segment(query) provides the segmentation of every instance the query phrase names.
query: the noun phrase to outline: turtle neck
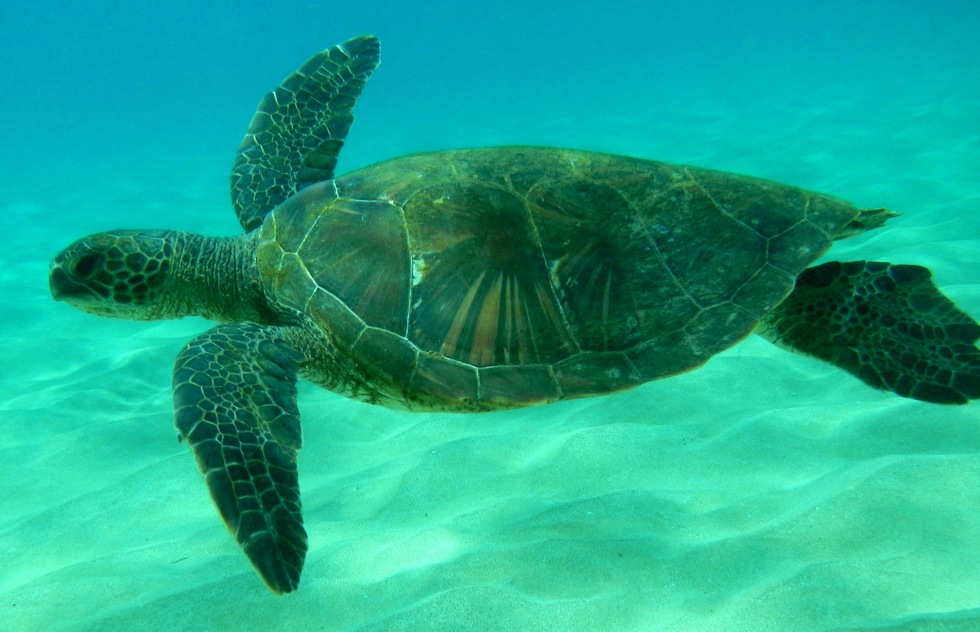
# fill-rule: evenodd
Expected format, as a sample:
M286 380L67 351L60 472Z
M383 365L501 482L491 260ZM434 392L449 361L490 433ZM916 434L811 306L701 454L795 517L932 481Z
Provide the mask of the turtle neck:
M236 237L214 237L174 231L172 238L174 246L174 267L171 280L175 301L175 311L182 315L197 315L220 322L248 321L262 323L272 323L275 319L274 312L269 307L261 287L255 261L255 232Z

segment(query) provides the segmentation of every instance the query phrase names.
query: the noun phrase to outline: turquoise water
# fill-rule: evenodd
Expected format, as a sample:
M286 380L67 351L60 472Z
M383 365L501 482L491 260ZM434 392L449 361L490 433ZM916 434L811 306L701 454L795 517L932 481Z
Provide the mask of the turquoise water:
M980 316L980 7L974 2L660 2L372 2L368 3L260 2L58 2L6 8L3 19L0 183L8 230L0 232L3 369L0 373L0 630L277 630L527 630L802 631L829 630L972 631L980 625L980 404L944 409L876 392L830 366L749 339L695 372L608 397L478 416L398 413L361 404L303 385L304 444L300 466L310 550L299 592L276 598L267 591L221 525L187 448L175 442L169 389L172 360L186 341L210 325L199 319L141 324L99 319L50 301L46 279L48 260L81 234L121 227L166 227L224 235L239 232L226 192L231 160L259 98L316 51L363 32L381 37L383 62L362 96L338 172L413 151L516 143L564 146L681 162L767 177L903 213L884 230L834 246L833 258L869 258L927 265L944 291L973 316Z

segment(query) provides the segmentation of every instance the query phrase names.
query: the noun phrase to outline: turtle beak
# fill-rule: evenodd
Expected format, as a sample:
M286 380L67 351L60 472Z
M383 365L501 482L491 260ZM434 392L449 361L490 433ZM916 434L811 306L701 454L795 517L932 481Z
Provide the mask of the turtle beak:
M65 271L53 260L50 267L49 278L49 286L53 298L58 301L63 300L65 296L72 293L73 286L78 284L73 283Z
M57 259L51 263L49 275L49 286L53 298L58 301L69 300L74 297L91 295L91 291L83 285L74 280L69 273L65 271Z

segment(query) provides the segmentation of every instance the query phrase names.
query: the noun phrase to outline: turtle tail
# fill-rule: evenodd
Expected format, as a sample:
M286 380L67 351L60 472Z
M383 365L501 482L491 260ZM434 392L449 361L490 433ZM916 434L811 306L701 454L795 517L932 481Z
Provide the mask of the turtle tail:
M840 228L834 236L834 240L846 239L863 233L870 230L883 227L888 220L901 215L884 208L876 208L874 209L862 209L858 211L856 216L849 222Z
M980 350L976 345L980 332L980 325L957 307L932 283L930 270L916 265L894 265L882 262L857 261L848 263L831 262L805 270L798 278L794 291L766 317L759 333L780 345L823 359L852 373L873 387L892 391L901 396L941 404L963 404L980 397Z

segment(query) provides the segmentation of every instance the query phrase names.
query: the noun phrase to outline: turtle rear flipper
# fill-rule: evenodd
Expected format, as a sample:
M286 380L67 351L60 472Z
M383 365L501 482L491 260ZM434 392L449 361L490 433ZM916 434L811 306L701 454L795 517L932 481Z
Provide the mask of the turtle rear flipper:
M175 423L180 438L188 440L218 511L269 588L278 594L296 589L307 549L307 536L302 523L296 457L301 444L300 420L296 400L296 385L299 356L278 334L276 329L251 323L233 323L216 327L192 340L177 358L173 381Z
M980 335L980 325L959 309L934 286L927 268L911 265L897 265L881 262L856 261L847 263L831 262L805 270L798 278L794 291L768 315L760 333L777 343L828 361L854 374L873 387L892 391L902 396L940 404L962 404L980 397L980 352L975 344Z

